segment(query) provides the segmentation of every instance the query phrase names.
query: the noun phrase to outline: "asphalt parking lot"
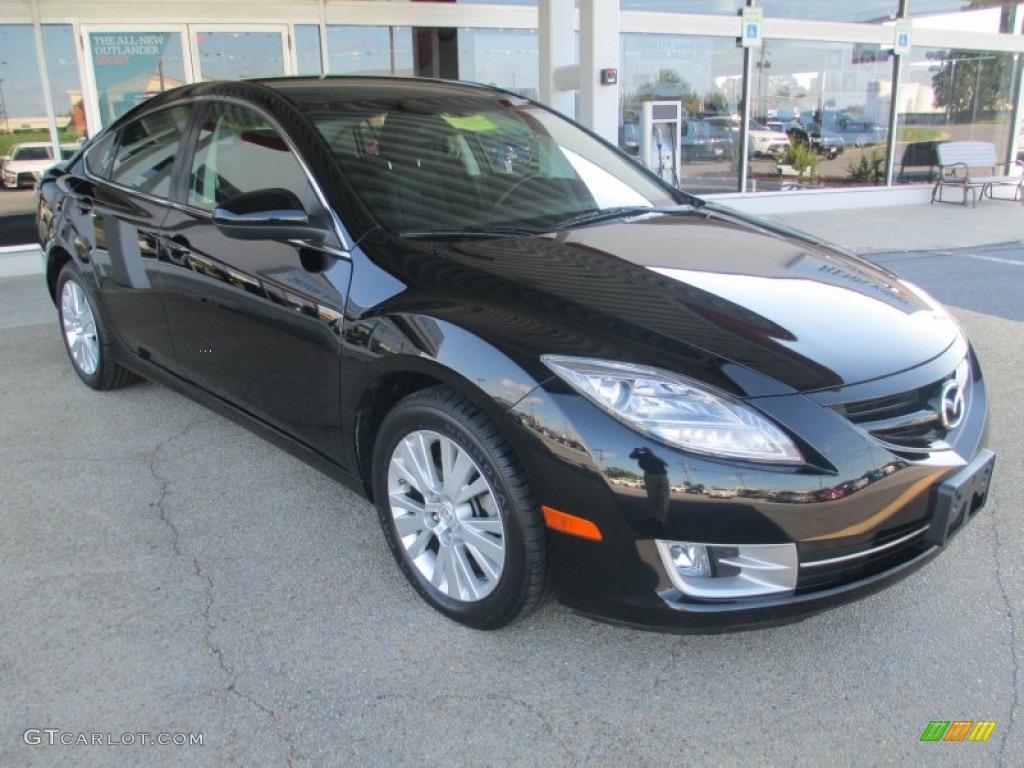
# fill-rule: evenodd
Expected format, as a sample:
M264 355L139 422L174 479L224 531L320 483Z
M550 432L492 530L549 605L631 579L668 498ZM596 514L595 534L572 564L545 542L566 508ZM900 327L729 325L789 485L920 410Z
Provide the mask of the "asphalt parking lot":
M1024 606L1024 537L1019 500L1024 496L1024 322L958 309L982 357L992 394L992 443L1000 458L988 506L940 558L884 593L787 627L720 636L666 636L600 625L551 603L525 623L486 634L455 626L416 598L394 566L369 505L288 455L221 417L155 384L141 384L113 393L95 393L80 384L68 364L40 278L0 280L0 516L0 766L239 765L851 765L1024 765L1020 702ZM986 743L920 743L922 733L931 720L995 720L998 724ZM133 735L134 745L61 745L59 735ZM202 734L202 745L142 745L140 734ZM57 729L55 745L41 729Z

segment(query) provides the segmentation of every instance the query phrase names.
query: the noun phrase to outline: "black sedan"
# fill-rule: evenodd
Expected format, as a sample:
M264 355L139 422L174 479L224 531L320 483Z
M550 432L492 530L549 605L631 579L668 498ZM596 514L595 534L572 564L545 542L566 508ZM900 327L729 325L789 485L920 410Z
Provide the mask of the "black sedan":
M666 629L708 631L787 621L867 594L911 572L937 553L985 502L995 456L985 449L988 397L978 360L958 324L928 296L893 275L819 242L700 200L665 184L618 150L545 107L502 90L439 81L372 78L324 78L198 84L160 94L101 131L75 158L46 174L39 187L38 224L47 262L46 278L73 368L84 383L97 390L115 389L140 376L163 382L247 425L371 498L398 565L416 591L441 613L475 628L497 628L533 610L552 589L574 610L612 621Z

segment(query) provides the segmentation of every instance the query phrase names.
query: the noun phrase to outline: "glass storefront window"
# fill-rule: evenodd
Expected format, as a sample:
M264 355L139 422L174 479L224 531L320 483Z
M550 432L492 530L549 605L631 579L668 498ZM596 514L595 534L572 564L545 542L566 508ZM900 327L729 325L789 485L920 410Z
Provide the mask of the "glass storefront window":
M54 111L62 143L74 141L86 135L86 122L82 91L77 59L74 54L75 48L73 29L71 25L43 25L42 30L43 44L49 78Z
M186 81L182 35L178 32L100 32L89 32L88 39L98 99L99 118L102 125L106 125L138 104L157 93L182 85Z
M731 39L691 36L626 33L622 35L620 87L622 103L619 144L629 154L640 155L644 147L651 156L640 160L672 182L689 191L704 193L737 191L739 138L737 118L742 91L742 53ZM674 133L666 130L647 141L640 135L643 129L643 102L667 102L661 108L679 106L681 118L679 147L674 147ZM665 162L673 166L665 171Z
M746 4L741 0L688 0L684 3L677 0L620 0L622 11L639 11L735 15L739 8Z
M480 28L461 28L458 32L458 73L459 79L506 88L528 98L538 98L539 47L537 31L531 30L494 29Z
M898 12L899 0L859 0L855 2L829 2L822 0L759 0L757 5L764 10L765 16L809 20L843 22L879 23L896 18Z
M963 0L910 0L909 10L914 26L919 28L940 29L964 32L1009 33L1021 33L1021 22L1024 21L1024 7L1016 0L988 0L981 2L967 2Z
M875 46L828 42L767 40L755 57L751 94L753 118L768 129L789 134L790 146L783 155L751 158L750 175L758 191L783 188L885 184L885 154L891 93L892 69L890 54Z
M277 76L286 74L282 33L277 31L211 31L199 29L195 34L200 77L204 80L233 80L266 76Z
M327 43L330 74L355 74L412 76L414 72L412 50L412 27L365 27L327 26Z
M535 30L477 28L393 27L364 27L330 26L326 29L330 74L388 75L436 77L466 80L504 87L532 97L538 95L539 39Z
M296 75L321 75L321 53L319 27L315 25L302 25L296 24L294 29L296 56Z
M42 87L42 82L38 69L36 48L32 27L28 25L0 25L0 113L0 130L7 134L17 131L36 129L46 130L47 125L45 104Z
M988 51L925 49L914 48L904 67L900 86L894 174L894 183L930 181L935 171L935 143L950 140L973 140L994 143L999 162L1005 163L1008 157L1013 99L1015 95L1013 54Z

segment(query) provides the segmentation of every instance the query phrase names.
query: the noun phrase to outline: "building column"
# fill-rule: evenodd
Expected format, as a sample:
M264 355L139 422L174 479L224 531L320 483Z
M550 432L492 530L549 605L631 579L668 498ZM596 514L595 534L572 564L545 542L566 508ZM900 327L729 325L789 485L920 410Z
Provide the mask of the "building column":
M564 73L576 66L575 11L573 0L539 0L539 101L572 118L575 112L575 88L564 90L559 87L556 72L560 70Z
M53 148L53 156L56 162L61 161L59 133L54 109L48 64L46 57L38 4L37 0L32 0L31 5L33 29L37 58L37 64L41 80L42 92L44 98L50 137Z
M620 11L618 0L586 0L580 4L580 67L579 71L580 105L579 120L596 133L614 144L618 141L619 101L619 87L617 83L613 85L602 85L600 74L601 69L618 69L620 65L619 17Z

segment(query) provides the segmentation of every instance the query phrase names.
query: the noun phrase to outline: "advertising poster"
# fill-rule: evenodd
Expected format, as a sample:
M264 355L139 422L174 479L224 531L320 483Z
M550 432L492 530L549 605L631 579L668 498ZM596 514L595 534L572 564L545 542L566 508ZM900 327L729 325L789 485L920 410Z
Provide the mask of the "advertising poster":
M176 32L91 33L89 37L101 122L106 125L139 103L160 92L184 84L185 78L181 34Z

